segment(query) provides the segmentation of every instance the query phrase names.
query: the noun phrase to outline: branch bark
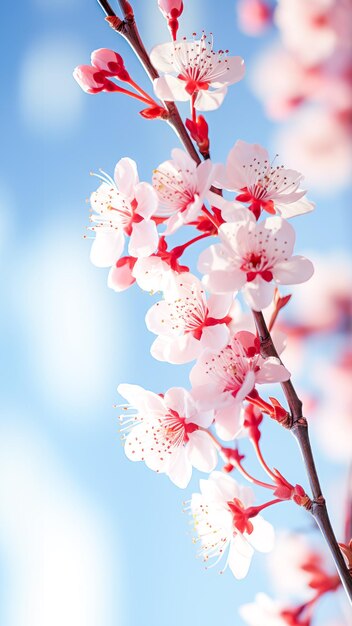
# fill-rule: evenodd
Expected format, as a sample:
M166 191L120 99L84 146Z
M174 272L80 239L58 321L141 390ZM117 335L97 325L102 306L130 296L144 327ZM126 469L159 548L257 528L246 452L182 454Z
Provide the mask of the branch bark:
M307 421L302 412L302 402L299 398L291 380L281 383L291 414L291 423L289 427L297 442L303 458L313 496L313 504L310 512L311 512L330 550L332 556L337 570L350 602L352 603L352 579L345 562L334 533L329 517L325 500L323 496L321 487L309 438L308 425ZM253 311L253 314L261 345L261 352L264 357L276 357L281 361L273 342L272 338L268 329L262 312Z

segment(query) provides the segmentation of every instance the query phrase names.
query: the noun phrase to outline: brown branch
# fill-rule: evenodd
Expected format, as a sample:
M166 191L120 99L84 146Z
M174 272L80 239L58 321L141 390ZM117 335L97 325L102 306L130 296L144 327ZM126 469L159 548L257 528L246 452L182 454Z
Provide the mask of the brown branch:
M118 0L124 16L124 20L120 20L106 0L97 0L107 16L107 21L113 29L125 38L138 58L152 82L160 76L152 64L148 53L142 41L138 31L131 6L126 0ZM199 164L201 160L197 151L183 123L177 108L174 102L163 102L164 105L168 112L168 117L167 121L174 130L183 145L193 159Z
M288 381L281 383L287 402L290 408L291 418L290 430L297 440L305 465L313 496L313 502L311 512L329 548L339 575L348 597L352 604L352 579L336 539L329 517L325 501L322 492L311 446L308 431L308 424L302 412L302 402L299 398L290 378ZM261 345L261 352L264 357L275 357L281 360L277 352L264 318L262 312L253 311L255 322Z

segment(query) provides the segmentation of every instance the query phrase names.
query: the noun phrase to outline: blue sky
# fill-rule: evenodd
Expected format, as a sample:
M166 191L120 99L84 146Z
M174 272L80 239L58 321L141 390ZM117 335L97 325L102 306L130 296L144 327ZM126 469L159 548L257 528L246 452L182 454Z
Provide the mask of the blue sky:
M148 354L152 338L144 327L144 314L151 304L150 296L134 288L119 295L106 288L106 272L89 265L89 242L83 239L89 219L86 199L97 184L88 174L101 168L109 172L123 155L136 159L142 180L150 180L152 168L168 157L177 140L166 123L144 121L138 114L138 104L112 93L92 97L82 93L71 77L75 65L88 63L91 50L106 46L120 51L132 76L147 88L148 83L126 43L107 26L96 2L79 0L28 0L14 16L10 2L2 7L2 115L0 119L3 155L0 177L0 257L3 303L1 310L1 385L2 407L0 445L0 536L0 622L5 626L40 626L61 624L87 626L167 626L220 623L224 626L239 626L236 607L268 587L263 557L256 556L248 579L237 583L228 572L207 571L195 556L188 516L181 505L197 487L198 475L182 493L165 478L125 459L118 430L116 386L121 382L134 382L159 392L173 385L188 385L188 368L158 363ZM223 160L237 137L273 148L274 125L266 119L246 80L232 88L221 110L210 113L213 160ZM251 40L236 30L234 2L195 0L186 3L181 33L214 32L215 44L245 58L248 68L266 39ZM315 213L295 221L299 251L334 252L349 247L346 220L347 191L328 197L315 192L309 196L318 204ZM269 458L291 479L305 483L298 451L288 434L269 424L262 439ZM168 37L154 0L145 1L136 13L148 49ZM267 514L276 525L304 526L309 520L289 503ZM317 449L318 466L328 493L344 477L343 468L326 463ZM336 608L326 600L324 615L336 615ZM303 386L305 375L298 376Z

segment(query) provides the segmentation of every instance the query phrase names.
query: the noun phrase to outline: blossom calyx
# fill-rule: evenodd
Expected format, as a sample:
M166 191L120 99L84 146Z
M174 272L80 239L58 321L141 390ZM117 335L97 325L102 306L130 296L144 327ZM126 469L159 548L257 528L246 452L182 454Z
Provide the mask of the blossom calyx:
M197 144L199 150L203 156L209 156L209 149L210 145L209 138L208 125L205 119L202 115L199 115L194 122L192 119L186 119L186 126L192 138Z

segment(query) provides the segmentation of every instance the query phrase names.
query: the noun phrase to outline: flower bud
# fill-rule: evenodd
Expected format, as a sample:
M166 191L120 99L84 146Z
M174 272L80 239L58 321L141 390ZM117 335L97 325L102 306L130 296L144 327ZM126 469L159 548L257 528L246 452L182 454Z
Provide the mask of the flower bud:
M113 76L118 78L119 80L127 82L130 80L130 76L125 68L123 58L119 54L112 50L104 48L96 50L92 52L91 57L91 62L93 66L99 70L103 71L108 76Z
M107 89L108 83L111 82L107 80L105 73L93 67L85 65L81 65L74 68L73 76L82 89L87 93L93 94L98 93Z

